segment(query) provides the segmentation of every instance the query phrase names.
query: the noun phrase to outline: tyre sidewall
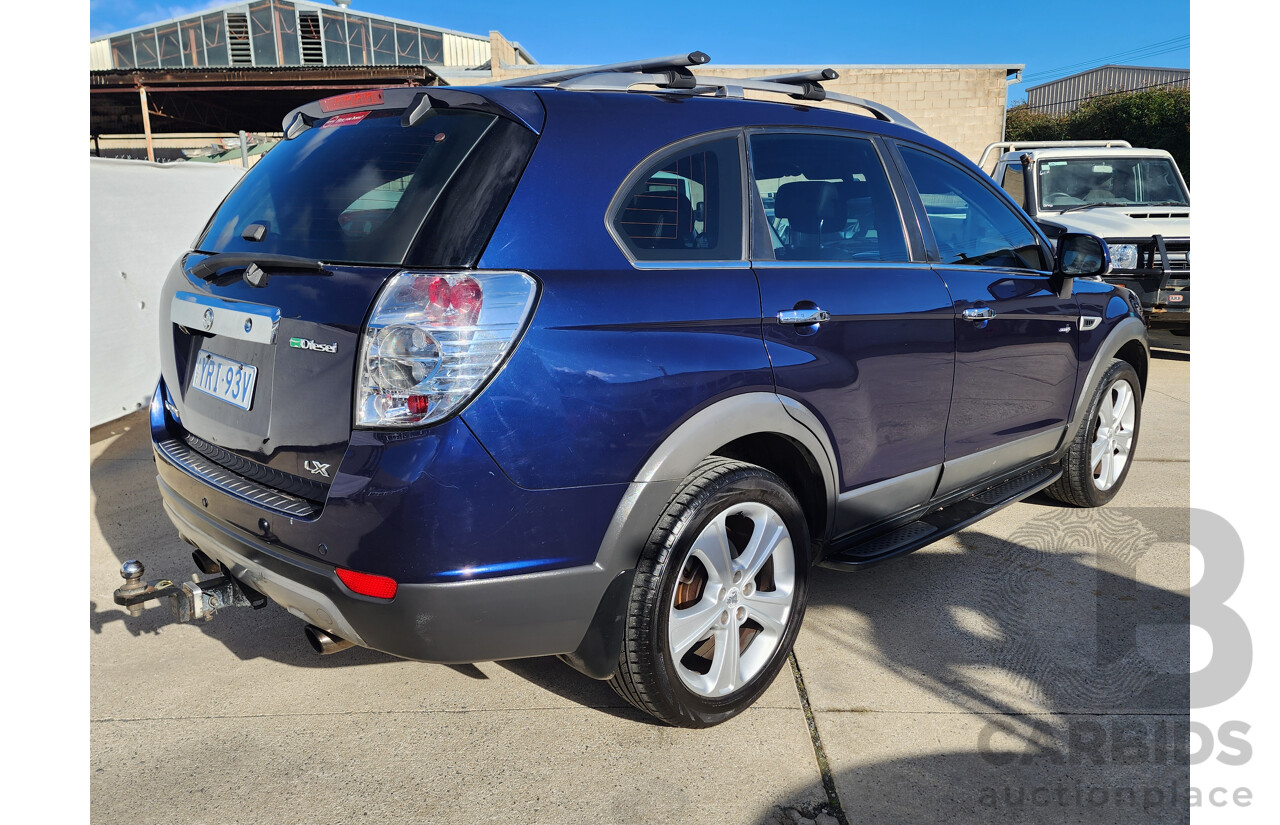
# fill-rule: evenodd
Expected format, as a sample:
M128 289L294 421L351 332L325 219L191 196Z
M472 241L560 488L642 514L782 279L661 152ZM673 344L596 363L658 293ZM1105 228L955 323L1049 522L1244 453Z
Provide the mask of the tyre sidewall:
M1123 361L1117 361L1107 371L1090 407L1086 435L1078 459L1081 463L1081 470L1085 483L1081 485L1092 506L1101 506L1111 501L1123 486L1133 465L1141 432L1143 398L1138 375L1131 365ZM1128 383L1133 394L1135 409L1133 436L1128 459L1117 481L1107 490L1100 490L1094 482L1091 461L1091 449L1098 427L1098 417L1103 399L1109 394L1116 383L1123 380Z
M671 532L661 551L661 563L653 572L662 578L657 589L657 604L649 604L648 609L656 611L649 623L650 637L661 695L665 699L671 698L669 713L685 720L688 726L703 727L716 724L735 715L751 705L770 685L789 654L799 630L807 601L807 579L809 567L808 530L804 516L793 495L771 472L752 467L738 470L724 477L697 497ZM795 558L795 584L792 607L786 630L773 654L757 674L729 697L714 699L694 694L683 683L668 652L668 624L669 610L681 568L693 543L703 530L717 515L738 504L757 502L772 508L781 517L789 532Z

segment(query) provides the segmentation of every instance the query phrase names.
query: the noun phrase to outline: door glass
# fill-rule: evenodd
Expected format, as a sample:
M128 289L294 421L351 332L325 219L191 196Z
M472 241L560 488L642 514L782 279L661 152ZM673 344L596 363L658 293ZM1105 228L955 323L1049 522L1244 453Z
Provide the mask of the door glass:
M947 264L1044 270L1050 268L1043 259L1042 250L1037 237L1005 202L967 171L935 155L906 146L900 146L901 153L919 192L943 262Z
M830 260L887 262L905 262L909 260L903 227L890 185L873 143L866 139L814 134L763 134L751 138L751 165L769 227L775 256L780 260Z

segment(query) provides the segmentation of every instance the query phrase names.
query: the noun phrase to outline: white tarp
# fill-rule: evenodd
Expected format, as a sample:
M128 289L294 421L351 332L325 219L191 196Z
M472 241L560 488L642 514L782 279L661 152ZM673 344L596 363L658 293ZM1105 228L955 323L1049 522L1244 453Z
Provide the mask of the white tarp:
M187 250L218 204L245 171L242 167L204 163L157 164L141 161L90 158L90 354L90 427L101 424L138 409L149 401L159 375L159 316L169 310L158 305L162 284L173 263Z

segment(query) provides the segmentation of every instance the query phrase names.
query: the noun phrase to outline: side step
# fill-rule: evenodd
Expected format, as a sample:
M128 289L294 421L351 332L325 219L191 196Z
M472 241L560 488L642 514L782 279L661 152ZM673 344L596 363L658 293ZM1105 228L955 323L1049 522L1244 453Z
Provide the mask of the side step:
M919 549L969 526L997 510L1028 497L1055 482L1062 475L1058 467L1040 467L1023 473L965 498L929 512L919 519L885 533L841 547L821 562L820 566L837 570L857 570Z

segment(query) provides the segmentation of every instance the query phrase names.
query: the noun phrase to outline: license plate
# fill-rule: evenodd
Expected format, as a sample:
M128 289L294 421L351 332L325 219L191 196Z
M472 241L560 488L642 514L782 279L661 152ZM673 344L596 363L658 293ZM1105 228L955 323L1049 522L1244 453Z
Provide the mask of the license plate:
M253 366L243 364L221 356L206 352L199 355L196 362L192 383L193 387L207 394L245 410L250 410L252 401L257 369Z

